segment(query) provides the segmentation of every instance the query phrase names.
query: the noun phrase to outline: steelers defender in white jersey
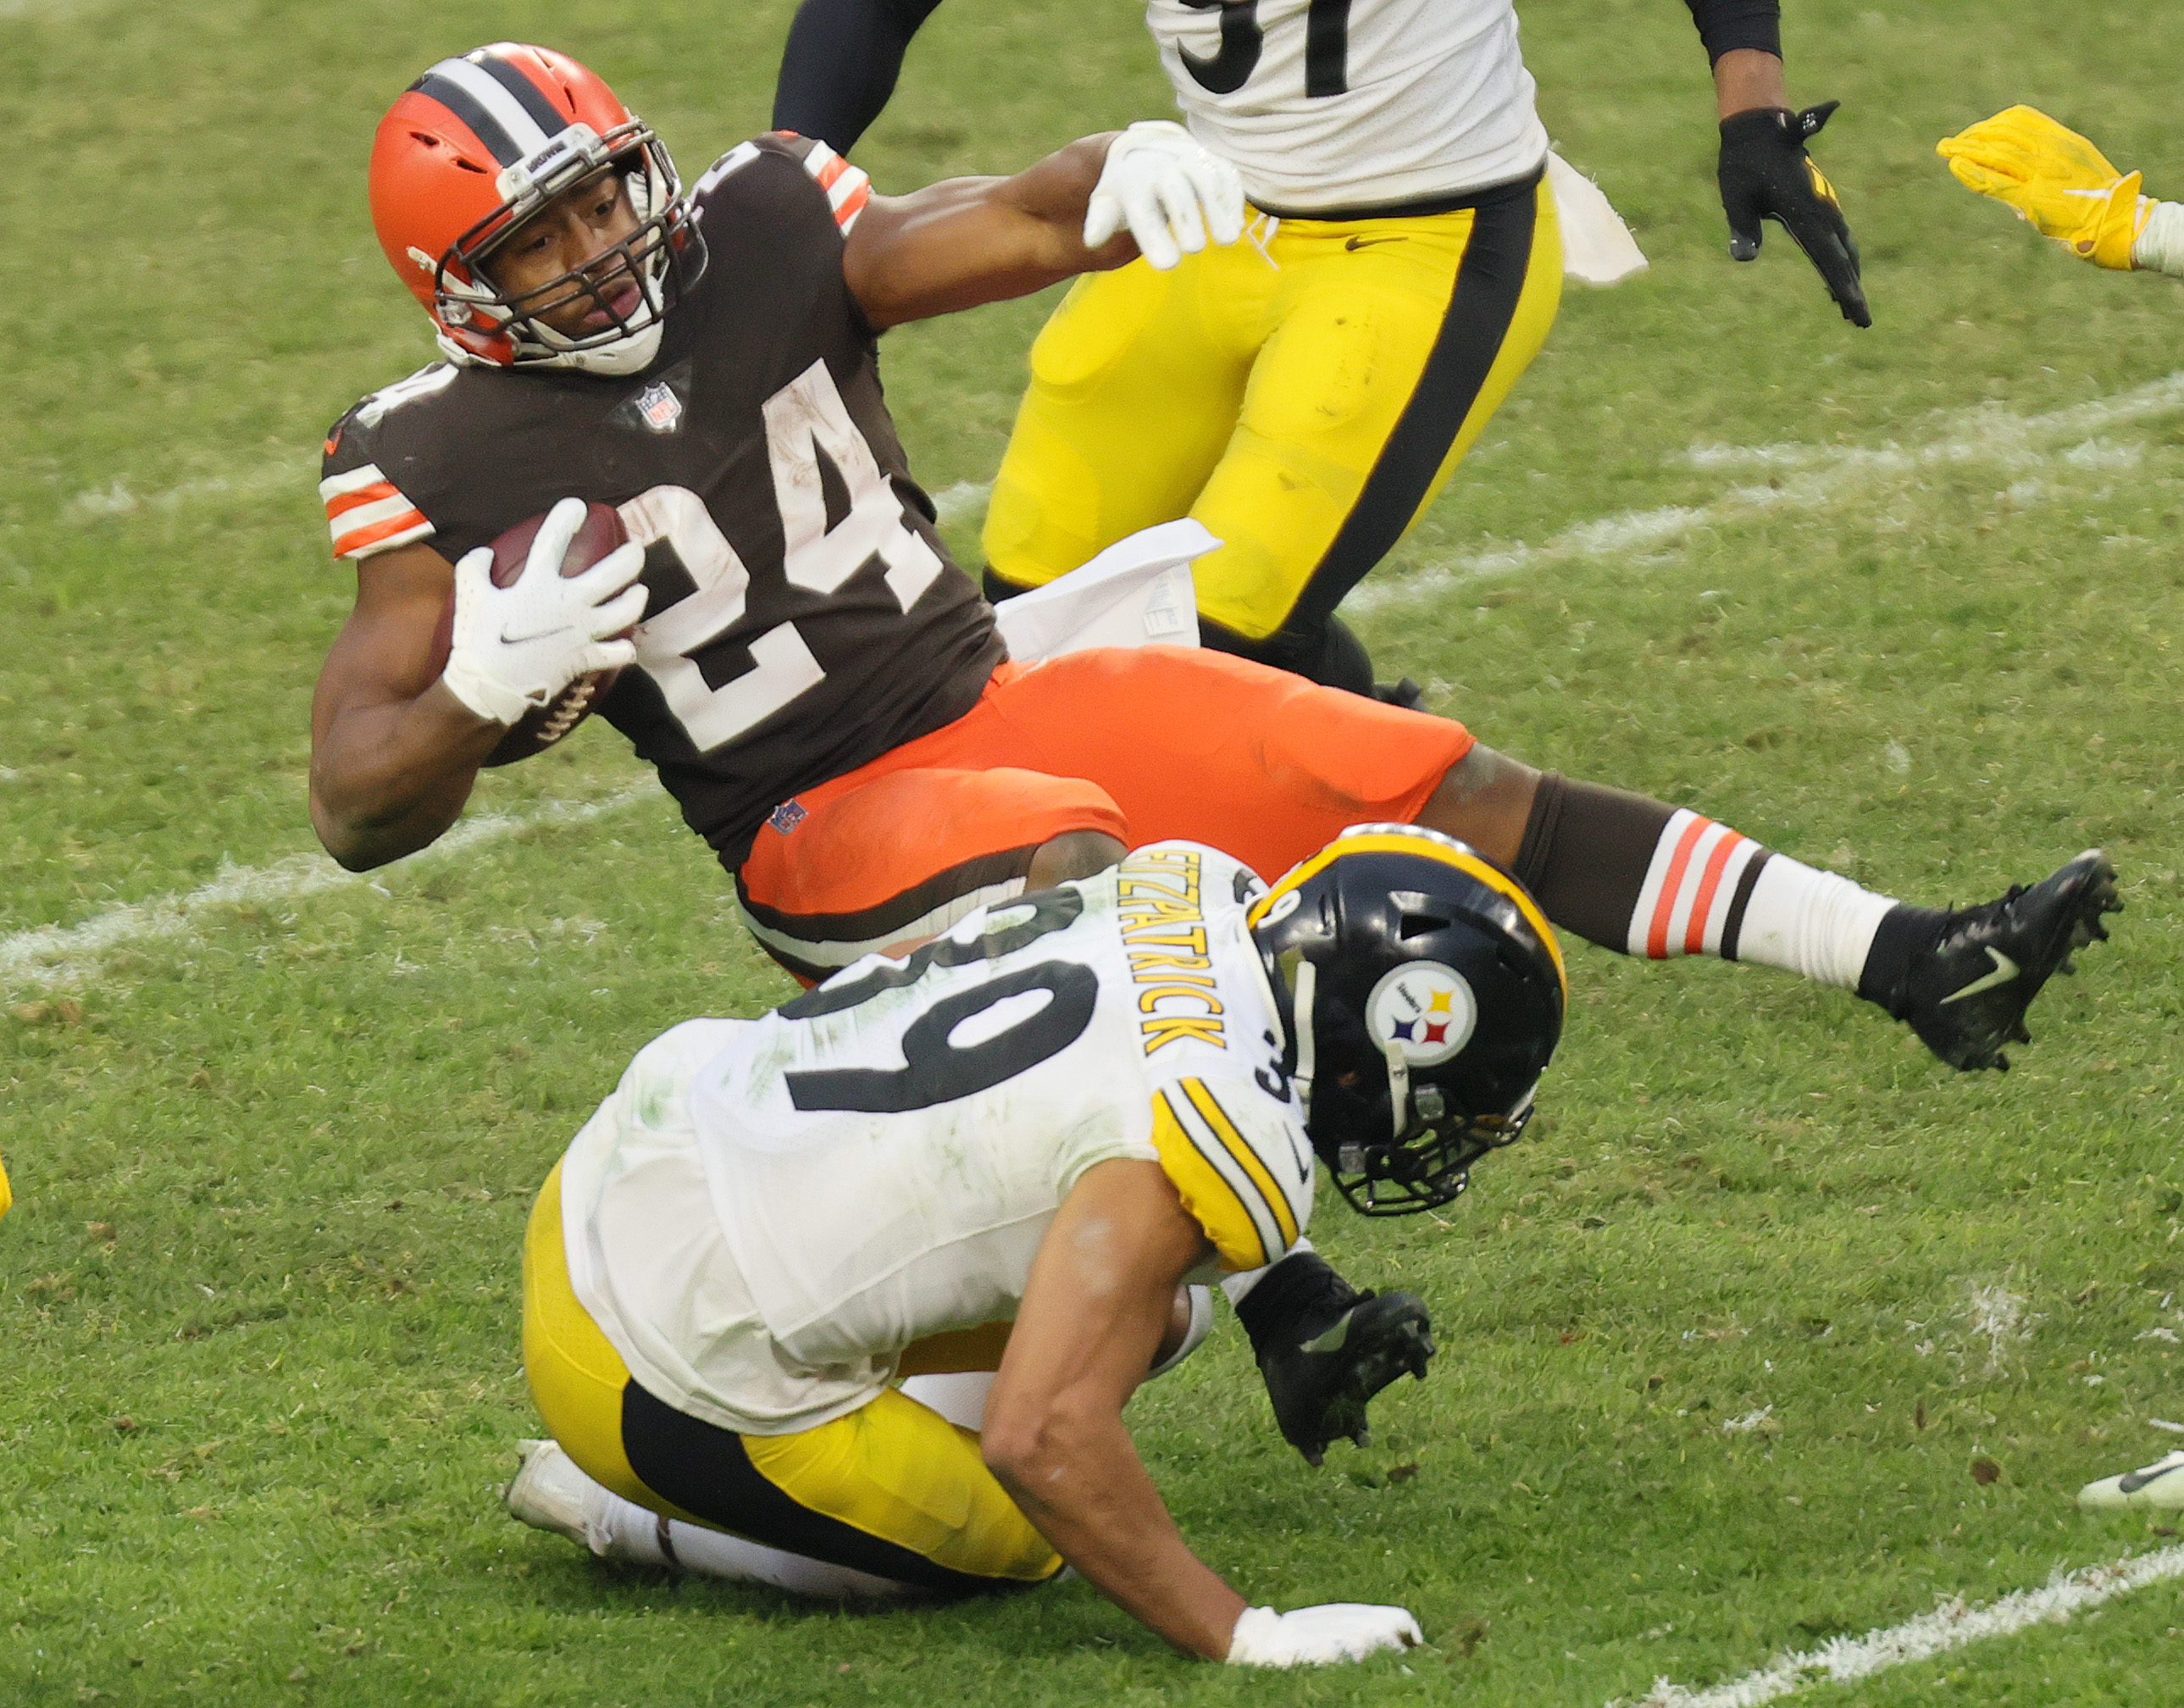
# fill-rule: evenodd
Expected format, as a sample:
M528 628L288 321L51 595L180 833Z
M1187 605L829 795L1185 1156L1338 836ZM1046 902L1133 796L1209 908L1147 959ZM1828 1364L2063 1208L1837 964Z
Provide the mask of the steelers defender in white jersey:
M1549 152L1511 0L1146 0L1145 16L1185 122L1134 125L1110 160L1138 150L1150 171L1198 142L1234 176L1225 192L1175 214L1170 243L1144 243L1141 261L1078 281L1033 346L1030 383L992 493L983 535L989 594L998 600L1050 581L1128 534L1189 514L1224 543L1195 565L1204 642L1338 686L1371 691L1370 660L1333 614L1342 598L1421 516L1540 348L1556 315L1563 265L1556 200L1543 176ZM1737 259L1756 255L1763 218L1777 219L1814 263L1847 319L1869 325L1856 248L1832 190L1803 151L1834 104L1793 113L1785 94L1777 0L1686 0L1713 66L1721 131L1719 182ZM804 0L784 56L773 121L848 153L887 100L906 44L939 0ZM1110 209L1094 200L1086 234L1110 233L1130 193L1121 183Z
M694 1019L648 1045L553 1171L532 1214L525 1259L524 1362L554 1443L533 1450L509 1497L515 1515L615 1555L828 1595L963 1592L1045 1582L1067 1565L1187 1654L1249 1665L1341 1660L1421 1640L1403 1609L1335 1604L1284 1614L1248 1605L1187 1549L1132 1446L1121 1412L1138 1383L1195 1344L1209 1279L1269 1264L1301 1236L1312 1210L1315 1153L1346 1199L1369 1214L1447 1203L1477 1158L1520 1134L1560 1030L1566 989L1553 933L1525 891L1458 841L1407 825L1355 827L1268 889L1240 862L1195 843L1152 844L1103 873L978 913L900 962L873 956L758 1020ZM997 1370L981 1405L950 1422L905 1374Z

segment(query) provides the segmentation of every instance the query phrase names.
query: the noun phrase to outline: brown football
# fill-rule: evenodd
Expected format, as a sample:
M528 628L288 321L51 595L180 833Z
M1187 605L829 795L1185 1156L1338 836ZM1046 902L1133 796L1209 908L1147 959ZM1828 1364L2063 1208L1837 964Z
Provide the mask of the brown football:
M488 766L501 766L529 757L562 740L602 702L621 673L616 668L581 675L546 706L534 709L508 730L483 762ZM592 501L587 505L587 516L566 551L561 568L564 578L580 574L625 542L627 535L617 512L610 506ZM510 587L521 573L533 540L547 517L543 512L508 529L492 542L492 578L496 587ZM452 644L453 598L440 621L434 647L436 667L443 667Z

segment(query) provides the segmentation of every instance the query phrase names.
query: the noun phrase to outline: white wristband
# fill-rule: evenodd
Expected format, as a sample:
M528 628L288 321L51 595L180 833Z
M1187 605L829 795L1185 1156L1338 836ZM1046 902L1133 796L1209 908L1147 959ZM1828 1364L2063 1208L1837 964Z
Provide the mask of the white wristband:
M2131 259L2134 267L2184 277L2184 204L2157 201L2132 247Z

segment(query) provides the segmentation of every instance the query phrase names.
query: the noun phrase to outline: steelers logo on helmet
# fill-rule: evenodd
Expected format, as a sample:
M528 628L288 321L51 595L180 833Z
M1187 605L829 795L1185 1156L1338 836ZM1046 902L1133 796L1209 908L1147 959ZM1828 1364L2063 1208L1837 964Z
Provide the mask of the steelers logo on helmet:
M1372 1037L1384 1048L1391 1043L1399 1046L1407 1064L1415 1069L1434 1066L1456 1057L1470 1040L1477 1026L1479 1007L1470 983L1455 968L1434 960L1408 961L1386 973L1376 983L1368 1000L1366 1019Z

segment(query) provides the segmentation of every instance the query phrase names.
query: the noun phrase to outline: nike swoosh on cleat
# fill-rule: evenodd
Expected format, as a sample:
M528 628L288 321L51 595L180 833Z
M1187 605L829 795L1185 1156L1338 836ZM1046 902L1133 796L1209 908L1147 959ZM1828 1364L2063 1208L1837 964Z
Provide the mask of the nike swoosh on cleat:
M1316 1354L1327 1354L1340 1350L1346 1342L1347 1334L1355 1310L1347 1312L1333 1326L1312 1340L1300 1343L1300 1351Z
M2125 1494L2136 1493L2164 1477L2184 1471L2184 1465L2169 1464L2126 1474L2118 1481L2119 1492Z
M2011 981L2020 975L2020 967L2009 957L1991 945L1986 950L1994 963L1991 971L1941 1000L1941 1005L1946 1006Z

